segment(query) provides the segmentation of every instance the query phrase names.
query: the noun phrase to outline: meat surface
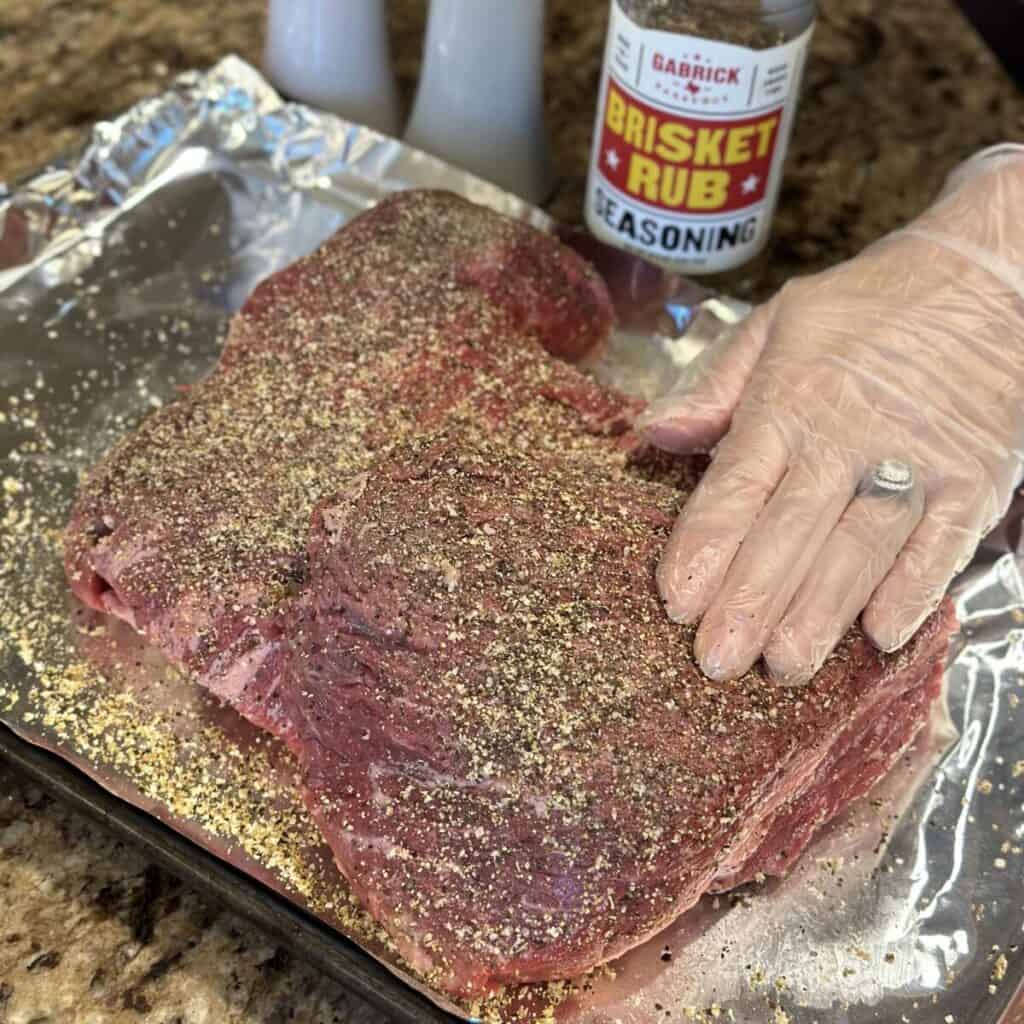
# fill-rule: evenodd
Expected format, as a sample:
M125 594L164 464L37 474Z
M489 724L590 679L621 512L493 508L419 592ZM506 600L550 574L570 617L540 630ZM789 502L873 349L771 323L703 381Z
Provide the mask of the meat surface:
M390 932L410 963L438 986L457 995L476 995L503 983L573 976L645 940L708 891L787 869L819 827L880 778L912 741L937 693L953 615L943 607L899 655L881 656L854 630L808 688L778 688L757 669L733 684L712 684L694 666L690 633L664 617L653 580L657 556L702 463L652 454L628 428L638 404L599 386L561 358L580 359L601 346L613 316L606 290L585 263L553 239L443 193L409 192L386 201L353 222L314 254L262 283L232 323L218 369L113 449L83 482L66 535L66 569L75 593L90 605L126 619L221 699L289 744L300 760L305 797L356 894Z
M225 701L262 726L284 732L276 691L280 651L280 613L306 580L306 537L316 503L367 467L376 450L411 431L466 417L542 445L575 447L599 460L622 462L637 441L623 438L632 405L598 387L563 361L546 357L545 347L576 358L602 345L613 315L604 285L584 262L554 239L443 192L407 192L394 196L351 224L311 255L262 283L232 322L217 370L119 444L83 482L66 535L66 566L73 590L85 603L127 619ZM512 281L527 263L533 266L523 295L500 279L505 266Z
M610 475L601 479L583 462L555 453L536 455L461 429L404 443L318 512L311 542L310 586L288 629L291 651L283 689L299 743L308 803L359 897L388 928L411 963L449 990L471 994L501 983L573 976L646 940L709 890L787 868L818 827L883 775L921 727L938 688L951 621L948 609L932 619L900 656L880 657L860 634L852 634L808 688L777 687L758 671L730 684L711 683L694 667L690 633L667 621L655 590L654 570L678 503L678 492L662 482Z

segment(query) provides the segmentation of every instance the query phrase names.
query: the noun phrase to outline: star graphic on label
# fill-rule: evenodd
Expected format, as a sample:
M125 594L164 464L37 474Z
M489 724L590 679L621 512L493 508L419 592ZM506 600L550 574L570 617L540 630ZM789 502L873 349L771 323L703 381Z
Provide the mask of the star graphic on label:
M751 194L756 190L760 182L760 179L758 175L752 173L745 178L741 184L743 194Z
M689 92L694 95L700 92L700 87L691 81L686 87Z
M617 170L620 164L620 158L617 152L614 148L606 150L605 161L612 170Z

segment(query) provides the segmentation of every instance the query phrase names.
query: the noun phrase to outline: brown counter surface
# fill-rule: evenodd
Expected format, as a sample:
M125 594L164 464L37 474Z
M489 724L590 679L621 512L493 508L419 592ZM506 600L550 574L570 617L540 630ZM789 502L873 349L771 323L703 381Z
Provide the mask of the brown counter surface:
M151 1022L155 1024L329 1024L384 1024L379 1015L289 957L237 918L220 911L127 848L103 828L76 816L0 764L0 1024ZM763 258L725 281L731 292L761 299L791 275L815 271L850 255L923 209L952 165L987 143L1024 138L1024 100L947 0L824 0L773 239ZM161 89L174 74L233 52L259 63L263 5L257 1L21 0L0 5L0 177L12 181L76 144L90 125ZM605 18L604 0L551 0L547 72L549 126L561 181L550 210L567 221L579 219ZM410 0L392 0L395 57L406 104L415 81L426 5Z

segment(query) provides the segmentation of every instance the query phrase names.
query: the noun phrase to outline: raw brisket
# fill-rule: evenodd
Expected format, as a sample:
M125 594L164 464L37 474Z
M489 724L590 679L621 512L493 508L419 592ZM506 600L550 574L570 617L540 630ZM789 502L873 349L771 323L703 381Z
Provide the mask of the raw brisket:
M349 225L319 251L263 283L232 323L218 370L119 444L83 483L66 536L67 570L73 589L86 603L126 619L240 713L282 737L299 757L306 799L354 890L393 936L410 963L446 991L471 996L501 983L573 976L640 943L708 891L786 869L822 824L881 777L916 735L938 690L952 615L944 606L899 655L881 656L854 630L808 688L778 689L757 669L733 684L711 684L694 667L690 634L664 617L653 581L657 557L700 464L653 455L627 427L636 404L597 385L559 357L578 359L600 346L612 322L608 293L583 261L552 239L440 192L399 194Z
M546 357L545 348L579 357L603 343L613 316L605 287L585 263L554 239L446 193L407 191L354 221L319 250L262 283L232 322L217 371L175 403L149 418L107 456L83 482L66 535L66 565L73 590L85 603L131 621L170 657L243 714L276 732L288 729L276 702L281 610L305 582L307 532L316 504L369 464L376 450L410 431L465 417L533 444L578 447L596 458L622 462L633 441L619 439L628 422L629 402L598 387L563 361Z
M283 688L303 767L308 803L359 897L388 928L409 960L449 990L471 994L500 983L573 976L636 945L666 925L707 891L787 868L820 825L885 774L919 729L938 690L951 620L948 609L930 620L903 654L881 658L859 633L852 634L808 688L776 687L758 671L730 684L710 683L693 665L689 634L664 617L654 583L654 569L677 507L678 493L663 482L594 473L591 467L563 454L530 454L461 429L399 446L319 511L312 533L310 586L288 629L291 651Z

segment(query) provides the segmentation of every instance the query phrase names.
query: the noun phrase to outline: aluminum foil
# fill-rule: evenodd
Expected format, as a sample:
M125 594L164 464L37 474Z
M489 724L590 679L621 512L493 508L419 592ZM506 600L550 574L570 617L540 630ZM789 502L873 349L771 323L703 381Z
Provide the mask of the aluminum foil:
M230 57L208 72L183 75L171 90L96 128L83 151L0 195L0 720L25 737L60 753L106 785L354 938L408 983L421 987L352 900L295 793L294 765L284 750L175 674L128 630L75 607L67 596L56 543L81 471L136 422L214 364L227 319L260 279L313 248L357 212L394 188L441 186L548 230L559 230L544 214L480 180L389 138L280 99L252 67ZM963 629L947 673L947 707L887 780L824 832L788 878L702 903L651 942L576 985L521 989L486 1007L459 1008L430 993L446 1009L491 1020L533 1019L547 1007L566 1024L643 1024L660 1019L826 1024L909 1021L990 1024L1004 1018L1024 969L1024 782L1024 588L1019 547L1021 510L1017 508L983 548L954 589ZM688 363L745 314L747 308L571 232L560 232L605 273L616 299L621 329L594 374L647 397L666 391Z

